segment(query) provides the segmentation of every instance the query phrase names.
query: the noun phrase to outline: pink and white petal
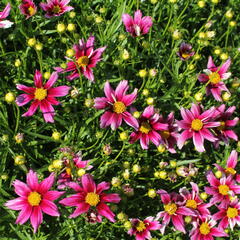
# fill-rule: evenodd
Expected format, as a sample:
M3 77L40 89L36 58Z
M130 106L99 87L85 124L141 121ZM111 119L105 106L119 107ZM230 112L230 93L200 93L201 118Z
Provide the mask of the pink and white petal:
M18 180L15 180L13 183L13 184L16 194L22 197L27 197L28 195L31 191L31 189L24 183Z
M0 21L0 28L2 28L6 29L11 27L14 23L8 20L2 20L4 21Z
M184 222L182 216L177 216L173 215L172 218L172 222L176 230L178 230L184 233L186 233L184 226Z
M221 94L221 92L219 88L211 88L210 90L214 98L218 101L222 101Z
M224 211L219 210L218 212L212 215L212 219L216 221L220 219L222 219L226 216L226 212Z
M116 129L120 127L122 123L122 115L120 114L115 114L117 115L116 120L116 124L115 122L116 126Z
M216 237L228 237L228 235L225 231L215 228L211 228L211 234Z
M7 201L4 205L5 206L12 210L22 210L24 207L29 205L26 199L27 198L19 197L18 198L11 200Z
M227 72L231 64L231 62L230 58L219 68L221 69L217 72L220 74L223 74Z
M138 11L135 11L134 16L134 24L139 25L140 26L142 18L142 12L140 10L136 10Z
M130 140L128 141L132 144L138 140L140 137L141 139L142 133L140 132L136 132L138 133L132 132L130 135Z
M50 103L45 99L41 101L40 104L40 108L43 114L43 115L45 122L49 122L53 123L54 121L54 117L55 113L54 109Z
M206 128L203 128L199 131L200 133L203 137L204 138L208 140L209 141L214 142L218 140L218 139L214 137L212 133Z
M74 194L69 197L65 198L58 202L61 204L67 206L78 206L82 201L82 196L78 193L79 194Z
M103 97L98 97L94 99L94 107L97 109L105 109L109 104L107 102L107 98Z
M94 181L92 176L90 174L86 174L81 177L81 181L83 188L85 192L95 192L96 190L96 185Z
M71 88L72 87L64 86L58 86L60 87L50 88L48 91L48 96L51 97L59 97L66 96Z
M89 65L87 65L91 68L95 67L98 61L99 62L101 60L101 56L104 51L105 51L106 47L106 46L99 48L94 51L91 56Z
M154 113L154 107L153 106L149 106L145 108L142 114L142 117L149 119Z
M234 120L229 120L225 121L225 126L229 127L233 127L233 126L237 125L238 121L239 123L239 118L235 117L237 118L232 119Z
M219 122L208 122L204 124L204 128L212 128L220 126L222 124Z
M221 75L221 79L224 80L226 80L227 79L231 77L229 76L233 75L229 72L227 73L225 73Z
M50 77L46 84L44 86L45 89L49 89L54 85L58 78L58 73L57 72L53 72Z
M22 116L26 117L31 116L35 113L39 105L40 101L36 100L34 101L33 101L30 107L27 112L22 115Z
M204 145L204 139L200 132L195 132L194 130L193 135L193 142L195 147L198 152L204 152L205 150L203 143Z
M149 16L145 16L144 18L143 16L140 26L142 30L142 33L143 35L148 33L150 28L152 27L153 22L151 17Z
M57 105L62 104L58 101L57 101L55 97L49 97L49 96L45 99L52 105Z
M177 140L177 145L179 149L181 149L186 141L191 138L193 137L193 132L188 130L184 130L179 136Z
M143 149L148 149L149 142L149 138L147 134L142 134L141 138L140 139L140 144L142 148Z
M152 129L160 131L168 130L169 125L165 123L162 123L159 122L152 124Z
M211 108L203 112L198 118L203 121L205 122L206 121L211 118L213 118L213 115L214 117L216 113L217 115L217 112L215 108L216 107L211 107Z
M34 83L37 88L42 88L43 84L42 86L42 75L40 71L38 70L35 71L34 79Z
M32 225L34 229L34 232L35 234L40 224L42 223L43 219L41 208L40 206L36 206L32 208L32 213L30 219Z
M105 203L101 203L99 204L98 204L96 208L97 208L98 213L103 216L110 220L111 222L115 222L114 215L115 217L115 215Z
M198 76L198 80L203 83L207 83L209 79L209 77L205 74L199 74Z
M80 214L88 212L88 211L90 207L90 205L84 202L80 202L82 203L79 203L77 208L76 209L69 217L70 218L74 218L80 215Z
M216 67L213 61L212 56L209 56L208 63L207 64L207 68L211 70L211 69L216 68Z
M40 206L43 212L51 216L56 216L56 217L60 216L59 212L58 211L57 206L52 202L48 200L44 199L43 198L40 204Z
M152 131L148 133L149 140L153 142L156 146L159 146L161 137L156 131L152 130Z
M152 221L150 222L149 223L148 229L151 230L159 230L161 227L161 223L160 225L158 221Z
M133 18L128 14L123 14L122 16L122 20L125 26L128 27L132 25L133 25Z
M216 187L220 186L219 185L219 181L214 175L212 172L209 172L206 177L207 177L207 179L211 186Z
M113 117L111 116L115 113L108 111L107 111L101 116L100 121L100 127L103 128L104 128L110 125L112 123L108 121Z
M197 104L192 104L191 108L191 112L192 112L194 118L198 118L200 114L200 112L201 110L199 105Z
M96 192L97 194L101 194L103 192L101 191L108 190L110 187L110 183L106 182L101 182L101 183L97 185L97 188Z
M224 132L226 136L235 140L236 141L238 141L238 137L234 131L232 130L225 130Z
M112 193L114 194L108 194L104 195L101 197L101 201L107 202L111 202L116 203L120 202L121 198L120 198L119 194Z
M92 69L87 66L85 70L86 71L83 71L84 76L89 80L92 82L94 82L94 75Z
M94 47L95 36L94 38L94 36L90 36L87 41L86 44L86 48Z
M26 86L22 84L18 84L17 83L16 88L30 94L34 94L34 93L36 89L36 88Z
M128 81L126 80L122 80L118 85L116 88L115 92L115 96L117 101L122 101L123 95L124 97L129 87L128 85Z
M238 154L236 150L233 150L230 155L227 161L227 166L228 168L232 168L234 169L236 167L238 159Z
M184 121L185 120L186 122L190 122L188 123L192 122L192 121L194 118L191 112L187 109L181 108L180 111L181 115Z
M122 123L122 119L121 115L122 114L118 114L114 112L112 115L111 119L109 119L108 123L111 124L111 128L112 130L116 130L120 125L117 125ZM120 115L120 117L118 116Z
M43 198L49 200L49 201L53 201L57 199L62 196L65 192L53 191L50 191L46 192L43 196Z
M184 120L179 120L181 121L176 121L177 124L179 128L184 129L190 129L191 127L191 123L188 122Z
M50 176L44 179L39 185L38 191L42 194L45 194L52 186L54 182L54 173L53 173L51 174L50 175Z
M32 213L32 206L29 204L28 204L24 207L23 207L19 214L17 219L16 220L16 224L23 224L28 220Z
M189 208L185 207L178 207L176 213L177 214L183 215L186 216L196 216L196 212L195 212Z
M130 126L136 129L138 129L139 125L138 120L133 117L129 112L124 112L122 115L124 121Z
M33 98L34 100L34 95L26 94L22 94L20 95L16 98L16 102L18 106L23 106L30 102Z
M39 186L37 173L31 170L30 170L27 175L26 181L28 186L30 187L32 191L38 191Z
M39 5L44 11L48 11L49 9L49 5L45 3L40 3Z
M137 93L138 89L134 89L134 92L131 94L130 94L123 96L122 101L125 105L126 106L130 106L135 100L137 96Z
M1 13L0 11L0 20L5 18L8 17L9 13L10 13L11 7L10 3L9 2Z
M114 91L111 87L109 82L107 81L104 86L104 91L106 98L107 96L108 101L112 102L111 103L115 102L115 95Z
M204 189L206 193L210 195L214 195L218 194L218 191L215 189L211 187L205 187Z
M167 192L167 191L161 189L157 191L157 194L159 194L162 202L163 204L167 204L170 203L171 199L170 200L170 196Z

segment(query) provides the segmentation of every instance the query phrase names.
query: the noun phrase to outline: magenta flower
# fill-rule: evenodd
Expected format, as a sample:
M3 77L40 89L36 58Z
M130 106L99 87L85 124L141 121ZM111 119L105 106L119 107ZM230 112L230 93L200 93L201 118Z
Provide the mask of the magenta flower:
M222 66L218 67L216 67L213 61L211 55L208 60L207 69L203 71L207 74L201 74L198 76L198 80L204 84L208 83L206 89L207 96L208 95L212 94L214 98L218 101L222 101L221 95L221 91L225 91L229 92L229 91L225 85L222 80L226 80L227 79L231 76L231 72L227 72L229 67L230 67L231 61L229 58Z
M19 7L21 13L26 16L26 20L27 19L31 17L36 14L37 10L37 8L35 4L32 0L22 0L22 4Z
M137 96L137 89L134 89L134 92L130 94L126 94L127 91L129 87L128 84L128 80L124 80L120 82L115 90L112 89L108 81L105 84L104 88L104 92L106 97L98 97L94 99L95 104L93 105L97 109L106 109L107 111L101 116L100 123L100 127L103 128L107 127L111 125L112 130L114 130L121 126L123 120L130 126L135 127L133 128L138 128L138 121L127 111L127 107L131 105L135 100Z
M159 132L157 131L166 131L165 134L167 136L168 124L163 123L159 122L160 115L157 112L156 114L153 106L147 106L139 119L139 126L137 131L131 133L129 142L132 144L133 143L140 139L140 142L142 149L148 149L149 141L152 141L157 147L162 139L162 138Z
M217 223L217 222L211 219L210 221L211 216L207 217L208 218L200 217L196 220L198 221L193 222L193 228L190 232L190 239L193 240L211 240L215 239L212 237L228 237L228 234L225 233L223 229L219 229L218 227L214 227Z
M34 100L33 101L28 111L24 114L21 116L32 116L36 111L39 106L43 114L45 122L54 122L54 118L53 118L55 113L53 108L52 105L59 105L60 103L61 102L57 101L55 97L61 97L67 95L69 90L70 90L70 87L66 86L52 87L57 80L59 75L55 72L53 72L48 81L43 86L42 80L42 76L40 72L41 71L36 70L34 77L34 81L35 87L28 87L24 85L20 84L17 84L17 89L24 91L27 94L22 94L17 97L16 102L18 106L22 106L25 105L32 100Z
M218 212L213 215L213 219L216 220L216 221L221 219L219 226L220 228L225 229L229 226L233 232L233 229L236 224L240 225L240 203L237 198L235 200L230 202L228 206L225 208L219 208L219 212Z
M238 141L238 137L237 135L231 128L237 125L239 118L237 117L233 118L235 119L230 120L231 117L236 108L235 106L229 107L225 112L225 106L223 103L222 105L217 108L216 107L215 115L214 117L215 121L219 121L221 125L213 130L216 134L218 139L219 140L215 143L217 147L219 145L219 141L223 141L226 144L228 144L230 138L236 141Z
M169 194L164 190L159 190L157 193L159 194L164 205L164 211L159 212L157 215L157 219L162 218L163 218L162 223L161 229L160 230L163 235L166 227L169 223L171 219L176 230L178 230L184 233L186 233L185 229L184 224L183 216L196 216L196 211L184 206L184 202L182 197L178 194L174 193Z
M133 234L136 238L136 240L152 239L151 238L150 230L159 230L161 226L158 221L154 221L154 218L152 217L148 217L143 221L139 219L131 219L131 223L132 227L128 232L128 234L132 236Z
M204 139L205 139L209 141L214 142L217 140L208 128L211 128L220 126L220 122L216 122L212 120L212 116L214 115L215 110L214 106L210 109L203 112L199 105L193 104L192 105L191 110L181 108L181 115L183 119L184 120L178 121L177 122L179 128L184 129L184 130L179 137L177 145L178 145L179 149L181 149L187 139L193 138L193 142L195 147L198 152L202 152L205 151L204 144Z
M177 142L178 136L179 136L178 132L178 128L175 123L174 114L172 111L167 117L165 120L161 114L158 122L163 123L168 125L167 130L161 131L160 130L161 139L160 144L164 145L168 151L172 153L176 153L176 151L174 148L174 147Z
M55 69L56 71L62 73L68 72L72 72L72 74L67 77L68 80L72 80L79 77L80 72L89 80L94 83L94 77L93 73L92 68L96 67L97 63L102 60L101 57L102 54L106 48L106 46L94 50L94 44L95 38L94 36L90 36L86 43L85 43L83 39L79 41L79 44L74 44L73 48L75 51L75 58L74 60L67 63L67 65L66 69L61 69L63 68L57 67Z
M196 52L192 51L192 47L191 45L184 42L182 43L181 44L179 48L179 52L177 52L177 54L180 58L180 59L184 61L189 59L191 57L195 55L195 53Z
M13 184L15 189L16 194L20 197L15 199L7 201L5 204L5 206L12 210L21 210L16 221L17 224L24 224L30 217L31 224L34 228L34 232L36 232L39 226L43 220L43 216L42 212L43 212L51 216L56 216L56 217L60 216L57 206L52 202L61 196L65 192L53 191L49 191L52 186L54 182L54 174L52 174L40 183L38 183L38 178L36 172L35 173L31 169L27 175L27 184L24 183L16 179Z
M69 0L47 0L47 3L40 3L40 7L46 12L45 17L50 18L55 16L59 16L64 14L66 12L73 10L74 8L70 6L67 6L67 4L71 1Z
M1 13L0 11L0 28L7 28L11 27L13 23L8 20L3 20L8 17L11 9L10 3L8 3L5 8Z
M87 213L92 207L96 208L97 213L105 217L112 222L116 222L114 218L115 214L111 211L108 205L106 205L106 202L112 202L117 203L121 200L118 194L107 194L103 193L104 190L108 190L110 187L110 183L104 182L99 183L101 184L96 185L91 175L86 174L81 177L81 186L73 182L69 183L69 187L75 190L77 193L60 201L60 203L66 206L77 206L76 210L68 217L74 218L80 215L80 214Z
M212 172L209 172L207 175L207 179L211 186L212 187L205 187L205 192L210 195L212 195L210 202L212 204L220 203L219 207L224 208L229 204L230 200L230 198L234 197L236 194L240 194L240 186L236 184L235 179L234 181L231 175L230 175L227 177L225 177L225 176L219 179L216 178Z
M134 37L136 37L142 35L147 34L152 25L153 24L152 19L150 16L146 16L142 18L142 12L139 10L137 10L134 15L134 18L133 18L128 14L123 14L122 16L122 20L125 26L127 32L128 32Z
M204 204L202 200L199 196L199 190L198 185L192 182L191 181L192 191L191 193L186 187L180 189L180 194L183 198L185 202L185 207L189 208L198 212L198 216L200 215L203 217L208 217L206 216L210 215L210 211L207 209L212 205L210 204Z

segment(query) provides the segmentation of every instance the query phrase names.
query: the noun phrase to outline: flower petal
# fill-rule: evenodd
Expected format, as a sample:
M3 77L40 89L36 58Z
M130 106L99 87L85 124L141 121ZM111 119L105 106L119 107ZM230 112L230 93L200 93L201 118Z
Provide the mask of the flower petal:
M54 85L58 78L58 73L57 72L53 72L50 77L46 84L44 86L45 89L49 89Z
M70 218L74 218L78 216L83 213L88 212L88 211L90 207L90 205L84 202L80 202L82 203L79 203L77 208L76 209L69 217Z
M43 219L41 208L40 206L36 206L31 209L33 209L32 212L30 219L32 225L34 229L34 232L35 234L40 224L42 223Z
M56 216L56 217L60 216L59 212L58 211L57 206L52 202L48 200L44 199L42 199L40 206L43 212L51 216Z

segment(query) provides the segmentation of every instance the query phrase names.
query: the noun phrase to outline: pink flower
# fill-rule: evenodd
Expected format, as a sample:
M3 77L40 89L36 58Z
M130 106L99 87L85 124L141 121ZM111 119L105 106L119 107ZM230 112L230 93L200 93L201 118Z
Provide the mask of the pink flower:
M36 14L37 8L35 4L32 0L22 0L22 4L19 7L20 10L22 14L26 16L26 20L27 19L31 17Z
M70 6L67 6L67 4L71 1L69 0L47 0L47 3L40 3L40 7L45 11L46 11L45 17L50 18L55 16L59 16L65 13L66 12L73 10L74 8Z
M60 203L66 206L77 206L76 210L70 215L70 218L74 218L80 215L80 214L87 213L92 207L96 208L97 213L107 218L112 222L116 222L114 218L115 214L111 211L109 207L105 202L112 202L117 203L121 200L118 194L107 194L103 193L104 190L108 190L110 187L110 183L104 182L99 183L101 184L96 185L91 175L86 174L81 177L81 186L73 182L69 183L69 187L75 190L77 193L60 201Z
M199 196L199 190L198 185L192 182L191 181L192 191L193 192L189 192L186 187L180 189L180 194L183 198L185 202L185 207L195 210L200 214L197 215L201 215L202 217L206 217L211 214L210 213L208 209L211 205L212 204L204 204L200 197Z
M144 111L139 119L139 126L137 132L135 132L131 133L130 137L130 141L129 141L131 144L135 142L139 139L140 139L140 143L142 148L144 149L148 149L149 141L152 141L157 147L162 139L161 134L157 132L160 131L166 131L164 135L167 135L168 124L163 123L159 122L160 115L157 112L156 114L153 106L148 106Z
M228 234L225 233L223 229L219 229L218 227L213 227L216 225L216 221L212 220L212 219L210 220L211 217L210 216L206 218L200 217L199 217L196 222L193 222L193 228L190 232L190 234L191 240L211 240L215 239L212 237L228 237Z
M1 13L0 11L0 28L7 28L11 27L13 23L8 20L3 20L8 17L11 9L10 3L8 3L5 8Z
M172 111L165 120L161 114L158 122L163 123L168 125L167 130L161 131L160 130L161 139L160 144L164 145L168 151L172 153L176 153L176 149L175 151L174 146L177 142L177 140L179 135L177 131L178 131L178 128L175 123L174 117L174 113Z
M123 14L122 16L122 20L126 28L127 33L128 32L134 37L142 35L147 34L152 25L153 24L152 19L150 16L146 16L142 18L142 12L139 10L137 10L134 15L134 18L133 18L128 14Z
M207 69L203 71L207 74L201 74L198 76L198 80L203 83L207 85L206 89L207 95L212 94L214 98L218 101L222 101L221 95L221 91L225 91L230 92L222 81L227 79L231 76L231 72L227 72L229 67L231 63L231 60L229 59L221 66L220 67L216 67L213 61L211 55L208 60Z
M208 194L213 196L210 201L211 205L212 204L220 203L219 207L225 207L229 204L230 200L230 198L235 196L236 194L240 194L240 186L236 184L231 175L230 175L227 177L225 177L225 176L219 179L216 178L212 172L209 172L207 175L207 179L211 186L212 187L205 187L205 192Z
M184 202L182 197L178 194L174 193L169 194L164 190L159 190L157 193L159 194L164 205L164 211L162 211L157 214L157 219L162 218L163 218L162 225L160 230L163 235L166 227L169 223L171 219L173 221L172 222L176 230L178 230L184 233L186 233L184 226L184 223L183 216L196 216L196 214L195 210L193 210L184 206Z
M216 107L215 115L214 117L215 121L219 121L221 125L213 130L216 133L218 140L215 144L218 146L220 140L221 142L221 140L226 144L230 143L229 142L230 137L231 138L236 141L238 141L238 137L237 134L230 128L236 126L240 118L236 117L234 119L230 120L231 117L236 108L235 106L229 107L225 112L225 106L223 103L222 105L217 108Z
M184 129L184 130L181 134L178 139L178 145L179 149L181 149L187 139L193 138L193 142L195 147L197 151L201 152L205 151L204 144L204 139L207 139L209 141L214 142L218 139L213 136L213 134L207 129L210 128L216 127L220 126L220 122L216 122L212 120L212 116L214 115L215 110L214 106L210 109L203 112L199 105L193 104L192 105L191 110L181 108L181 115L183 119L184 120L178 121L177 120L178 127Z
M67 65L66 69L63 69L59 67L56 67L55 70L62 73L68 72L72 72L72 74L67 77L68 80L72 80L79 77L80 76L79 72L85 76L86 78L92 82L94 82L94 77L93 73L92 68L96 67L96 65L100 60L101 62L101 56L104 51L106 48L106 46L94 50L94 45L95 37L91 35L85 44L84 39L80 40L79 43L74 45L73 48L75 51L75 58L74 60L67 63Z
M148 217L143 221L139 219L131 219L131 223L132 227L128 232L129 235L135 235L136 239L137 240L151 239L150 229L151 230L156 230L160 229L161 226L158 221L154 221L154 218L152 217Z
M61 196L65 192L53 191L49 191L52 186L54 182L54 174L52 174L40 183L38 183L38 178L36 172L35 173L31 169L27 175L27 184L24 183L16 179L13 184L15 189L16 194L20 197L15 199L7 201L5 204L9 209L14 210L21 210L16 221L17 224L24 224L30 217L31 224L34 228L34 232L36 232L39 226L43 222L43 217L42 212L43 212L51 216L56 216L56 217L60 216L57 206L52 202Z
M101 116L100 123L100 127L103 128L107 127L111 125L112 130L114 130L121 126L123 120L130 126L135 127L133 128L138 128L138 121L127 111L127 107L131 105L135 100L137 96L137 89L135 89L133 93L129 94L126 94L127 91L129 87L128 84L128 80L124 80L120 82L115 90L112 89L108 81L105 84L104 88L104 92L106 97L98 97L94 99L95 104L93 105L97 109L106 109L107 111Z
M233 231L233 229L236 224L240 225L240 204L237 198L235 200L230 202L228 206L225 208L219 208L219 212L218 212L213 215L213 219L216 220L216 221L221 219L219 226L220 228L225 229L230 225L231 230Z
M55 97L61 97L67 95L69 90L70 90L70 87L66 86L52 87L57 80L59 75L55 72L53 72L48 81L43 86L42 80L42 76L40 72L41 71L36 70L34 77L34 81L35 87L28 87L24 85L20 84L17 84L17 89L24 91L27 94L22 94L17 97L16 102L18 106L22 106L25 105L32 100L34 100L33 101L28 111L24 114L21 116L32 116L36 111L39 106L43 114L44 118L46 122L54 122L54 118L53 117L55 113L53 108L52 105L59 105L60 103L61 102L57 101Z

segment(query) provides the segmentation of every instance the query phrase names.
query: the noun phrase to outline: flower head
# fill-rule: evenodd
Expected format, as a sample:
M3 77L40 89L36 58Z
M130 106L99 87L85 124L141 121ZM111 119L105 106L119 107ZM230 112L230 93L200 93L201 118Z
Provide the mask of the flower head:
M130 94L126 94L127 91L129 87L128 84L128 80L124 80L120 82L115 90L112 89L108 81L105 84L104 88L104 92L106 97L99 97L94 99L95 104L93 105L97 109L106 109L107 111L101 116L100 123L100 127L103 128L107 127L111 125L111 128L114 130L121 126L123 120L130 126L135 127L133 128L138 128L138 121L127 111L127 107L131 105L135 100L137 96L137 89L134 90L134 92Z
M193 57L195 53L196 52L192 51L192 47L191 45L184 42L182 43L181 44L179 48L179 52L178 50L177 54L180 58L180 59L184 61L189 59L192 55Z
M229 92L229 91L225 85L222 80L226 80L227 79L231 76L231 72L227 72L230 66L231 62L230 58L221 66L220 67L216 67L213 61L211 55L208 60L207 68L208 69L204 70L206 74L201 74L198 76L198 80L202 83L206 84L207 83L206 91L207 95L208 95L212 94L214 98L218 101L222 101L221 95L221 91L225 91Z
M35 4L32 0L22 0L22 4L19 7L20 10L22 14L26 16L26 20L27 19L31 17L36 14L37 8Z
M17 224L23 224L30 218L31 223L34 229L35 233L43 220L43 212L49 215L54 216L60 216L57 206L52 202L61 196L65 192L53 191L49 191L54 182L54 175L52 174L40 183L38 183L38 178L36 172L35 173L31 169L27 175L27 184L24 183L16 179L13 184L15 189L16 194L20 197L15 199L7 201L5 204L5 206L12 210L21 210L16 221Z
M70 87L66 86L52 87L57 80L59 75L55 72L53 72L48 81L43 86L42 80L42 76L40 72L41 71L36 70L34 77L34 81L35 87L28 87L24 85L20 84L17 84L17 89L21 90L25 92L25 94L22 94L17 97L16 102L18 106L22 106L25 105L32 100L34 100L33 101L28 111L24 114L21 116L32 116L36 111L39 106L43 114L45 122L54 122L54 118L53 118L55 113L53 108L52 105L58 105L61 103L55 99L57 98L55 97L61 97L67 95L69 90L70 90Z
M153 24L152 19L150 16L146 16L142 18L142 12L139 10L137 10L134 15L134 18L132 17L128 14L123 14L122 16L122 20L126 28L126 31L130 33L133 37L136 37L142 35L147 34L152 25Z
M210 109L203 112L202 108L198 105L194 104L192 104L191 110L181 108L181 115L183 119L183 120L177 122L179 128L184 129L184 130L181 134L178 139L178 147L181 149L187 139L193 138L193 142L195 147L197 151L201 152L205 151L204 144L204 139L207 139L209 141L214 142L218 139L213 136L213 135L209 129L220 126L220 122L216 122L212 120L213 114L214 116L215 109L214 107Z
M116 222L114 218L115 215L110 209L106 202L112 202L117 203L121 200L118 194L107 194L102 191L110 189L110 183L104 182L99 183L101 184L96 185L91 175L86 174L81 177L81 186L73 182L69 183L69 187L75 190L77 193L60 201L60 203L66 206L77 206L76 210L70 215L70 218L75 218L81 214L86 213L92 208L96 208L97 214L98 214L107 218L112 222Z
M54 69L58 72L64 73L65 72L73 72L67 78L68 80L72 80L79 77L79 72L85 76L86 78L92 82L94 82L94 77L93 73L92 68L96 67L96 65L100 60L101 62L101 56L104 51L106 48L106 46L99 48L94 50L94 45L95 37L91 35L85 44L84 39L79 40L79 44L76 44L72 47L75 51L75 58L67 63L67 67L64 69L57 67Z
M13 23L8 20L3 20L8 17L11 9L10 3L8 3L5 8L1 13L0 11L0 28L7 28L11 27Z
M161 226L158 221L154 221L154 218L152 217L148 217L143 221L139 219L131 219L131 223L132 227L128 232L129 235L135 235L136 239L138 240L151 239L150 229L151 230L156 230L160 229Z
M55 16L59 16L65 13L66 12L73 10L74 8L70 6L67 6L67 4L71 1L69 0L47 0L47 3L40 3L40 7L46 12L45 17L50 18Z

